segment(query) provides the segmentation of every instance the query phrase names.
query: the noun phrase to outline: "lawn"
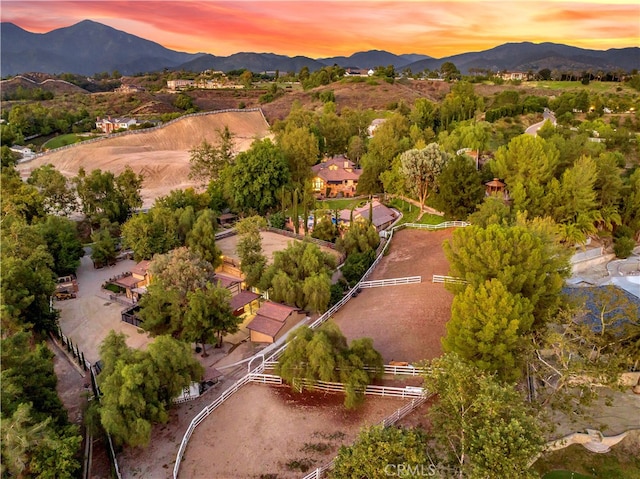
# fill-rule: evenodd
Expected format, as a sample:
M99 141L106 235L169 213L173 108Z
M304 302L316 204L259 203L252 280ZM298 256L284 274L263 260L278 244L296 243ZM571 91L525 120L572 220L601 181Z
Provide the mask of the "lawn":
M343 198L341 199L332 199L320 201L316 202L316 209L341 210L345 209L349 209L354 206L358 206L367 202L369 200L366 198Z
M439 224L448 220L444 217L425 213L418 222L417 219L421 210L418 207L398 198L393 198L387 205L398 210L403 214L403 218L397 223L400 224L408 223L431 224Z
M48 141L43 145L43 149L53 149L58 148L72 144L82 141L82 138L75 134L67 134L63 135L60 135L53 138Z
M553 479L572 478L576 479L595 478L620 479L640 479L640 458L632 451L633 447L627 438L620 444L612 448L610 452L605 454L598 454L590 452L580 445L575 444L563 449L545 454L532 466L545 479ZM566 471L567 467L576 472L571 477L571 471Z

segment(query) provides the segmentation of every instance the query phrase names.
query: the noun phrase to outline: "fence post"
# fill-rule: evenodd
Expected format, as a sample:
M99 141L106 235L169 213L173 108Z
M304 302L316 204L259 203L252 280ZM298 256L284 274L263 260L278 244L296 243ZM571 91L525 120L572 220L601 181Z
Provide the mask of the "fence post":
M73 344L71 339L70 338L66 338L68 339L67 344L67 348L68 352L72 352L73 348Z
M82 361L82 366L84 371L88 371L87 370L86 362L83 351L82 353L81 351Z

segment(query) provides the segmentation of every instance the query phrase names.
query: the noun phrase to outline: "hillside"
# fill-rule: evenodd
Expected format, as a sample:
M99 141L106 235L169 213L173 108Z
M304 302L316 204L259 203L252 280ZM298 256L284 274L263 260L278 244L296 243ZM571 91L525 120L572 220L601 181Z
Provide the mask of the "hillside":
M0 90L3 95L11 95L19 88L27 90L39 88L45 91L50 91L55 95L60 94L87 93L86 90L66 81L57 79L49 78L49 75L34 73L19 75L7 80L0 81Z
M189 151L204 140L216 145L218 141L217 132L227 126L234 135L236 151L246 151L255 138L263 138L269 135L269 126L260 111L246 111L242 112L227 112L183 118L159 129L132 134L79 145L71 148L44 155L31 162L19 165L18 168L25 177L34 169L45 164L51 163L66 176L74 177L82 166L87 172L96 169L108 170L118 175L128 165L136 172L144 175L142 194L145 206L150 206L157 197L167 194L172 189L198 186L188 178L189 170Z

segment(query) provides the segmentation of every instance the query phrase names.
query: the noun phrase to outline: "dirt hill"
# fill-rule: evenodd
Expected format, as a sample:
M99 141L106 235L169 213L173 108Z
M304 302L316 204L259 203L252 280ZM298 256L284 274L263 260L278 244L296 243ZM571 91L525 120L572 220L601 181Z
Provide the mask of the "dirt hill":
M188 178L189 170L189 151L204 140L216 145L218 141L217 132L227 126L234 135L236 151L246 151L255 138L263 138L269 135L269 125L260 111L244 111L240 112L224 112L184 118L158 129L106 139L90 143L82 144L66 149L49 153L19 167L24 176L34 169L50 162L65 175L71 177L75 176L82 166L88 172L95 169L109 170L118 175L128 164L135 172L144 174L142 194L145 206L150 206L157 197L167 194L169 190L197 185Z

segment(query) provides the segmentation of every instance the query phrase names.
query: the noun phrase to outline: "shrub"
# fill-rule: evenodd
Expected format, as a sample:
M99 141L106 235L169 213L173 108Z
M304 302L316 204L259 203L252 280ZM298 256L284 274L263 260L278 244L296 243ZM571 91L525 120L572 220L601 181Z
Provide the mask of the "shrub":
M636 245L633 238L625 237L615 238L614 245L614 252L617 257L623 259L629 257L632 253Z

